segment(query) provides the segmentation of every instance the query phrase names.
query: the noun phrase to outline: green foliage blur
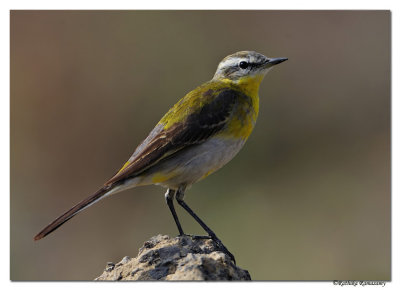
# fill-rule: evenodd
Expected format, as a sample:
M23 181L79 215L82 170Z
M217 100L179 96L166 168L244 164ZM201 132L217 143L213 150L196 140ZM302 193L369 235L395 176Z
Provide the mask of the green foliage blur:
M164 199L165 189L154 186L133 189L104 200L77 216L45 239L34 243L33 236L54 218L96 190L121 167L139 143L173 104L191 90L212 77L220 60L227 55L242 50L254 50L271 57L289 57L288 61L277 66L267 75L260 88L260 113L256 128L242 151L226 167L190 188L185 200L216 233L235 256L239 266L248 270L254 280L387 280L391 278L390 210L391 206L390 179L390 101L391 64L389 11L11 11L11 280L91 280L100 274L108 261L118 262L126 255L135 256L145 240L158 233L177 236L177 230ZM186 233L205 234L192 218L177 208Z

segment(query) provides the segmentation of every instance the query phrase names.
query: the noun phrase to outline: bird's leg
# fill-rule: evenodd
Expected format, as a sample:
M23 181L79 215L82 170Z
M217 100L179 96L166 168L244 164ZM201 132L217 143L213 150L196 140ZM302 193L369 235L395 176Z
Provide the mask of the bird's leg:
M165 198L168 206L174 218L174 220L178 228L179 234L181 236L186 235L191 237L194 239L208 239L212 237L208 236L204 236L190 235L184 234L183 230L175 210L174 206L173 201L176 191L169 188L165 194Z
M178 228L179 234L181 236L185 235L184 234L183 230L177 215L174 206L173 201L176 191L171 189L168 189L165 195L166 202L173 216L175 222Z
M223 251L227 254L228 254L235 264L236 264L235 258L234 258L233 254L229 252L227 248L224 246L222 242L210 228L196 215L193 211L184 201L184 188L179 188L177 192L176 193L176 199L179 205L180 205L195 219L208 234L215 243L222 248Z

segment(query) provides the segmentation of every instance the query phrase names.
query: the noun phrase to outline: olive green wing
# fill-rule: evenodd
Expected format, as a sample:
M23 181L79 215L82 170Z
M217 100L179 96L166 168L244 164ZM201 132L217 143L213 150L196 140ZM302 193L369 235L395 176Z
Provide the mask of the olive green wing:
M144 171L156 164L163 159L189 146L199 144L204 142L225 128L232 114L236 109L240 97L242 97L242 93L236 90L228 88L217 90L208 90L200 95L193 95L196 91L192 92L175 105L163 118L144 141L138 146L134 153L128 161L117 174L108 181L105 185L111 185L139 175Z

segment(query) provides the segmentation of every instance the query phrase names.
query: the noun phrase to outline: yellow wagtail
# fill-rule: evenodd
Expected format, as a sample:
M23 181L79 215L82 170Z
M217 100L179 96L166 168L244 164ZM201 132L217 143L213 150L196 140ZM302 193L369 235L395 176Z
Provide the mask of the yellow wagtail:
M48 225L33 238L38 241L56 229L78 213L104 198L118 192L137 186L156 184L168 188L165 198L179 231L180 236L184 233L174 208L173 201L174 195L179 204L198 222L209 235L234 261L234 257L225 247L215 234L190 208L184 201L185 189L219 169L228 162L240 151L253 129L258 115L259 107L259 86L266 73L275 65L287 60L287 58L269 58L261 54L251 51L241 51L228 56L221 61L213 78L190 92L171 108L150 133L146 139L137 147L133 154L120 170L95 193L77 204Z

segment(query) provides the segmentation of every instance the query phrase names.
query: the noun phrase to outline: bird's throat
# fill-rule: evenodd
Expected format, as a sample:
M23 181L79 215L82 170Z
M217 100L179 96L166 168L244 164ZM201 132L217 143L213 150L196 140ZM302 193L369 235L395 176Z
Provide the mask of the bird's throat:
M252 97L258 96L259 87L264 77L263 73L258 75L255 75L243 77L237 80L224 79L223 81L226 82L232 83L236 86L243 92Z

